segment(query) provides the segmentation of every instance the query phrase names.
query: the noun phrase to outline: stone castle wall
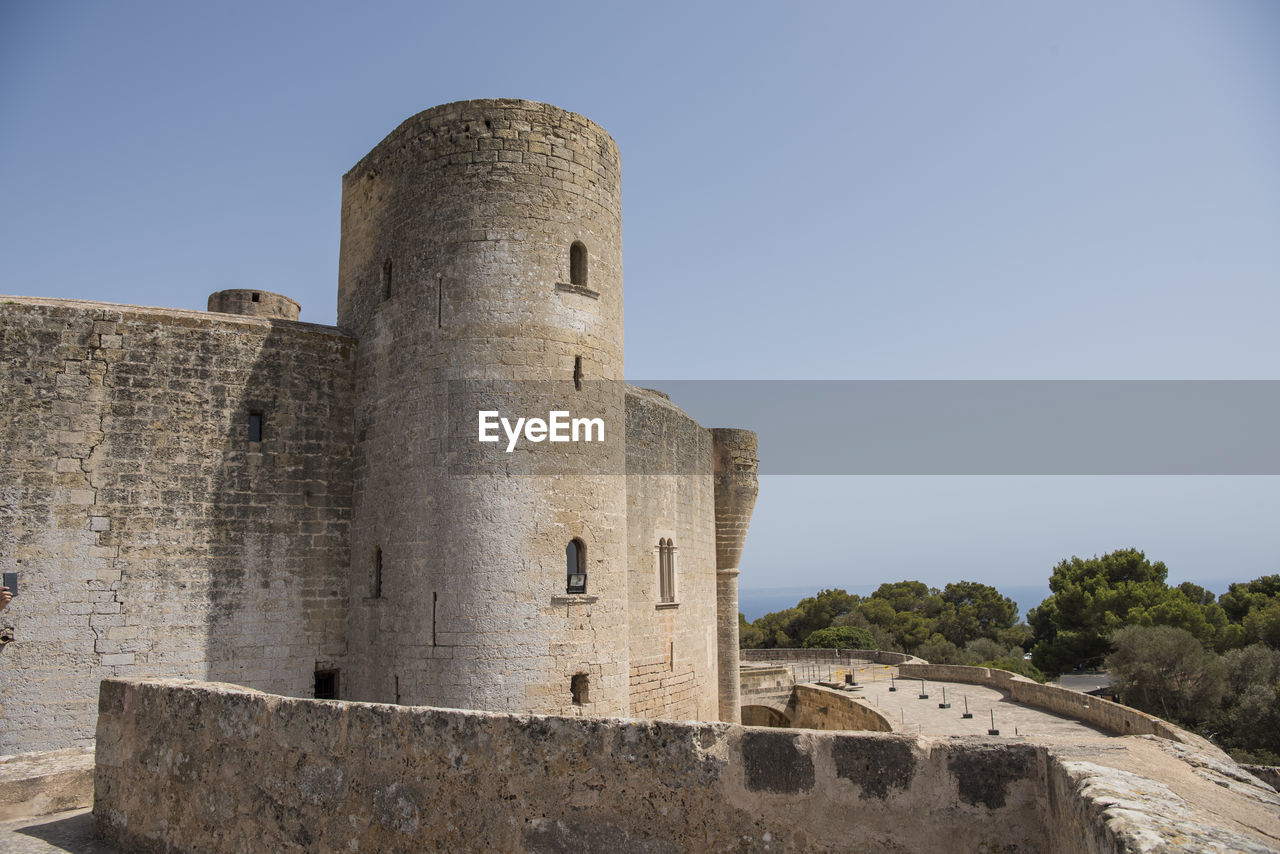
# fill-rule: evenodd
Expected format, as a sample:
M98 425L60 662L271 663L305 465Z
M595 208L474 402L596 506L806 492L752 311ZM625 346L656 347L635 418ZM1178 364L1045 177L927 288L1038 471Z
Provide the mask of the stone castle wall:
M350 365L353 341L335 330L298 323L65 300L0 298L0 385L7 399L0 411L0 487L5 516L0 521L0 566L19 573L20 594L0 618L15 633L0 666L0 754L91 744L100 678L121 675L163 675L219 679L282 693L310 695L316 670L345 653L347 536L350 510ZM262 442L248 441L249 413L263 414Z
M604 130L575 113L528 101L492 100L443 105L406 120L344 177L338 302L340 329L299 323L297 302L266 290L232 289L211 294L208 313L54 300L11 298L0 310L0 386L13 401L0 422L0 483L7 515L0 519L0 563L21 573L21 594L0 621L17 633L0 674L0 752L82 745L91 741L97 680L119 675L209 678L302 697L320 691L345 699L573 715L713 718L737 683L736 644L716 621L736 631L736 567L717 566L728 541L739 554L756 488L753 433L704 430L658 394L628 389L623 380L620 164L616 145ZM496 409L504 417L545 417L552 408L604 422L604 441L506 448L477 442L477 409ZM677 602L659 602L656 546L662 538L676 543ZM568 589L566 547L582 546L587 591Z
M717 696L716 597L714 506L710 434L658 393L632 387L627 393L627 511L629 579L628 643L630 658L630 717L712 721L718 717ZM658 543L669 538L675 545L675 604L663 604L660 596Z

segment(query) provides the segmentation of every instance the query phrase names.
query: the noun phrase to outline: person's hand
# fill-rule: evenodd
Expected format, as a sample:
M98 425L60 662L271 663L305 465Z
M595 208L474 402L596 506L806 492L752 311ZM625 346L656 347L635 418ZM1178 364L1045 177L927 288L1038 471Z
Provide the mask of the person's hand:
M0 611L3 611L14 597L7 587L0 586Z

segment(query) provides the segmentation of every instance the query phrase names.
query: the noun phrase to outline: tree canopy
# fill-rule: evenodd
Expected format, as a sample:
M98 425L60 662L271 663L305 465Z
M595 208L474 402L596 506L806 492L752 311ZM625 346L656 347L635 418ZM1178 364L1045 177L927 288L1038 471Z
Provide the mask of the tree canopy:
M1020 646L1030 635L1030 629L1016 630L1017 604L988 585L967 581L949 584L941 591L916 580L884 583L866 598L838 589L824 589L813 597L803 599L793 608L767 614L752 623L740 622L741 646L767 648L810 645L807 640L813 633L829 627L862 629L873 643L857 645L910 653L930 642L950 643L958 649L979 637L1000 642L1006 653L1011 646Z
M807 648L862 649L877 649L876 643L870 632L863 628L847 626L833 626L817 630L809 635L805 640L803 646Z
M1130 625L1117 630L1110 636L1115 649L1106 659L1113 685L1126 703L1172 721L1191 724L1204 720L1221 701L1225 687L1225 668L1220 657L1206 650L1192 634L1184 629L1166 625L1152 626Z
M1257 641L1280 647L1280 576L1268 576L1246 584L1234 584L1217 602L1211 592L1193 583L1183 583L1173 588L1166 584L1167 568L1162 562L1150 562L1140 550L1126 549L1087 559L1073 557L1056 565L1049 580L1051 595L1027 615L1034 634L1033 661L1042 670L1053 675L1080 666L1098 666L1113 649L1112 634L1127 626L1168 626L1185 630L1206 648L1221 652Z

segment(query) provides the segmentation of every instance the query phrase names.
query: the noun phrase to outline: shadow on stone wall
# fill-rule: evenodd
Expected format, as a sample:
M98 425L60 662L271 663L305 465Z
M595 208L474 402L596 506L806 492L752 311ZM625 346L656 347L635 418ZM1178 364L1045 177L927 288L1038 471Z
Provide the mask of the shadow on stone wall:
M230 353L206 392L204 417L219 433L204 438L212 456L221 461L210 487L206 549L207 611L205 646L209 678L296 696L314 696L317 672L331 672L333 690L341 693L349 596L349 533L352 498L353 394L351 366L355 342L335 330L293 322L256 320L236 335L238 351Z

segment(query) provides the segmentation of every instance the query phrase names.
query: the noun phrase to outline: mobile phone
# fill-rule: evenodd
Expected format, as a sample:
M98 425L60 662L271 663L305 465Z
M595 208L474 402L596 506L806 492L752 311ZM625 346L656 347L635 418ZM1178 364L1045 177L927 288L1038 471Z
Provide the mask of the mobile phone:
M18 572L3 572L3 586L6 587L13 596L18 596Z

